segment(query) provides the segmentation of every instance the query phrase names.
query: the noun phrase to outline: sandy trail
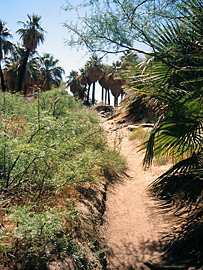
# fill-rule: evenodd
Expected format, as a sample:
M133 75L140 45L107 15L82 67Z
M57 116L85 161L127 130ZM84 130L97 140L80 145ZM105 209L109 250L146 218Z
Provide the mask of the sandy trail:
M109 188L107 192L106 212L104 217L106 221L105 235L109 249L107 256L108 269L130 270L137 269L150 269L142 263L149 260L152 260L161 254L161 243L160 241L161 233L170 228L171 220L170 216L162 213L157 206L158 202L157 200L149 196L147 192L147 186L155 179L166 170L169 166L154 167L146 171L143 170L141 163L143 156L142 154L137 152L140 141L128 141L129 133L127 127L124 127L118 131L115 131L116 127L112 120L110 121L105 121L104 124L105 129L109 132L109 138L113 141L115 137L123 137L121 144L121 152L127 159L128 168L127 173L130 177L122 179L122 181Z

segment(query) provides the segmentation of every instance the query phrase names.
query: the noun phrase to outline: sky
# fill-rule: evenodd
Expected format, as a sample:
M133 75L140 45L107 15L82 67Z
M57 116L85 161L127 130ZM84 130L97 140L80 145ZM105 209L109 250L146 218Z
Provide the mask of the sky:
M66 0L9 0L5 1L1 0L0 9L0 19L5 22L7 26L12 33L13 37L12 42L20 42L19 35L14 32L24 25L18 23L18 21L27 21L27 14L32 14L34 13L42 16L41 23L42 28L47 31L45 34L45 40L43 44L38 46L37 49L40 53L51 53L54 57L60 61L60 65L64 68L67 76L71 70L78 70L83 67L89 56L85 55L85 51L78 52L72 49L64 44L65 40L69 38L66 28L61 25L67 20L71 20L70 13L64 11L62 7L66 5Z
M74 13L65 12L63 8L66 4L66 0L5 0L7 1L0 0L0 20L4 21L9 29L12 33L13 37L12 42L23 42L19 39L19 35L15 33L15 32L24 25L18 23L18 21L27 21L27 14L31 15L34 13L42 16L41 23L42 28L47 31L45 34L45 40L43 44L38 46L37 50L40 54L45 53L49 53L54 56L54 59L59 59L59 64L65 71L65 76L68 76L71 70L79 71L79 69L83 67L91 55L87 55L85 49L78 51L75 49L71 49L69 46L65 45L65 40L69 38L68 32L66 28L61 25L68 20L74 20ZM96 93L96 99L100 100L101 93L101 89L98 89L99 86L97 84ZM108 60L110 65L114 61L119 59L115 57ZM111 105L113 102L113 97L111 97ZM77 1L72 0L72 3L77 2Z

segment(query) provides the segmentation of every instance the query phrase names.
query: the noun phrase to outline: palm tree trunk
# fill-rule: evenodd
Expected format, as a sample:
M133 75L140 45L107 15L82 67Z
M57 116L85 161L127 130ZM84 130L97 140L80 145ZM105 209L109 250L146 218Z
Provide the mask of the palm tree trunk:
M118 96L114 96L114 107L117 107L118 105Z
M89 103L89 102L90 88L91 84L89 84L87 94L87 106L91 105Z
M84 100L84 98L86 90L86 84L83 89L82 94L81 92L79 98L83 100Z
M95 101L95 82L93 82L92 96L92 105L94 105Z
M110 105L110 90L108 88L108 105Z
M102 87L102 97L101 98L103 104L104 98L104 87Z
M6 90L4 80L4 78L1 66L1 61L0 63L0 73L1 81L2 91L5 92Z
M25 74L26 68L26 66L30 52L30 49L27 49L25 53L25 58L24 56L23 62L20 69L20 73L18 85L18 92L21 92L22 88L23 79ZM24 94L25 96L25 93Z
M106 106L107 96L108 90L106 88L105 95L105 104Z

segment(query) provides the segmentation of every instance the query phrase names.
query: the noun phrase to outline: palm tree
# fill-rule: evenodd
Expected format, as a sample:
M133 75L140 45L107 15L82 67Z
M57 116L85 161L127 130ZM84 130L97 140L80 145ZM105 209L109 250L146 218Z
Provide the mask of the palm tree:
M181 16L175 20L169 20L162 24L158 29L153 31L153 44L156 49L156 55L160 55L165 61L161 63L160 58L154 57L149 57L143 62L139 64L129 66L125 77L129 85L138 92L146 94L149 97L159 101L158 114L152 131L148 140L144 146L146 150L144 161L145 168L151 164L154 157L164 156L169 157L173 157L174 165L150 185L150 189L157 195L164 200L166 206L176 206L177 211L182 210L184 214L188 213L187 219L184 219L184 224L176 230L170 249L168 254L182 255L186 258L198 262L198 268L201 268L203 264L203 247L202 243L203 229L202 223L203 215L203 199L202 195L203 189L203 146L203 93L202 89L203 85L203 48L202 35L203 31L202 22L202 18L203 10L202 1L196 0L183 1L180 7L180 12Z
M108 81L108 74L112 72L112 66L108 65L106 65L102 64L101 69L102 73L102 77L99 80L99 84L101 85L102 89L102 94L101 98L102 102L104 102L106 105L107 97L108 95L108 105L110 105L110 87ZM105 98L104 95L104 88L105 90Z
M39 84L39 80L40 76L39 67L38 56L36 56L36 52L34 50L30 55L29 59L26 66L26 69L22 86L23 91L25 96L26 96L29 94L33 94L33 88L35 84Z
M148 57L142 62L129 65L126 73L126 80L129 86L133 87L137 92L144 93L150 97L159 100L161 105L159 109L160 114L147 145L147 151L145 156L144 163L147 167L152 161L154 155L171 153L176 153L177 160L186 156L190 156L202 149L202 104L203 92L202 94L203 78L202 74L203 68L203 63L202 59L203 53L203 44L200 42L203 30L199 26L197 19L200 14L199 8L202 9L201 3L195 0L190 0L189 8L185 15L185 23L170 22L167 29L165 25L161 26L155 35L154 42L157 48L167 61L163 63L155 57ZM170 65L166 64L169 61Z
M118 98L122 92L122 87L125 83L124 80L119 79L118 80L117 75L113 74L109 74L107 77L107 81L109 85L111 92L114 97L114 107L117 107L118 105Z
M0 20L0 76L1 80L2 90L4 92L6 91L5 87L4 78L1 66L1 61L3 58L3 52L6 55L8 51L12 49L12 43L8 41L7 42L7 37L8 38L12 37L11 33L7 27L6 28L5 23Z
M105 72L99 80L99 83L102 87L102 93L101 97L102 103L103 101L106 105L107 96L108 94L108 105L110 105L110 96L109 89L109 85L107 81L107 74L106 76ZM104 95L104 89L105 91L105 98Z
M106 80L108 84L112 94L114 97L114 107L117 107L118 105L118 98L119 96L122 92L122 87L124 84L124 80L121 80L119 77L118 79L117 70L121 68L121 62L117 61L118 62L113 62L112 65L111 69L111 73L109 73L106 79Z
M23 24L23 28L18 29L17 32L20 36L20 37L23 41L23 45L25 46L26 50L22 63L20 71L20 74L18 86L18 91L22 91L22 85L28 59L30 53L34 51L37 47L39 43L44 41L44 30L41 26L40 24L41 16L39 16L35 14L31 15L27 15L28 17L28 21L24 22L23 21L19 21L19 23Z
M11 56L5 58L4 65L5 80L8 88L12 93L14 93L18 91L18 85L20 69L21 65L21 61L25 53L25 48L22 46L18 45L14 45ZM26 96L34 84L36 84L39 77L39 71L38 73L39 68L38 64L37 57L35 57L35 51L30 54L30 58L27 63L23 82L22 87L24 93Z
M41 80L42 88L45 90L50 90L52 84L56 86L57 87L59 87L62 80L62 74L66 73L65 72L63 68L57 65L59 61L58 59L54 59L53 55L52 55L48 53L44 53L42 57L39 57L40 72L41 76Z
M82 99L84 98L84 87L81 86L80 81L80 77L78 72L73 70L72 70L69 75L69 76L65 77L68 79L67 82L67 86L70 86L70 91L74 94L72 95L77 96Z
M92 103L94 106L95 100L95 83L100 79L102 75L101 66L101 59L96 55L92 55L85 65L85 69L87 73L87 77L88 77L90 82L93 84L92 95Z
M84 85L84 93L86 93L86 90L87 90L86 99L85 103L88 107L90 105L89 100L89 95L90 91L91 83L90 79L87 76L87 71L83 68L81 68L80 71L80 84L83 85ZM87 88L87 87L88 84L88 89L85 88Z
M19 77L19 72L20 68L21 60L24 55L25 51L25 48L19 45L14 45L12 53L10 56L5 58L4 61L4 65L5 81L7 85L9 92L10 90L12 94L13 93L17 92L18 89L17 89Z

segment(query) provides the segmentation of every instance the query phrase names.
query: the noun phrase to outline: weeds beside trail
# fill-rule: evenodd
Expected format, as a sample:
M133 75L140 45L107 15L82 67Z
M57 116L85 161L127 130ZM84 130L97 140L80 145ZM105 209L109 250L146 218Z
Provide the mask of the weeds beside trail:
M104 254L105 250L105 244L99 233L99 227L104 210L104 205L106 183L114 179L125 171L125 163L117 151L109 148L103 130L100 126L97 115L85 107L78 101L71 97L62 89L58 89L39 94L39 98L26 102L22 96L5 93L0 94L1 127L0 138L0 183L1 199L0 224L1 228L0 249L0 269L58 269L72 267L76 269L101 269L105 263Z

